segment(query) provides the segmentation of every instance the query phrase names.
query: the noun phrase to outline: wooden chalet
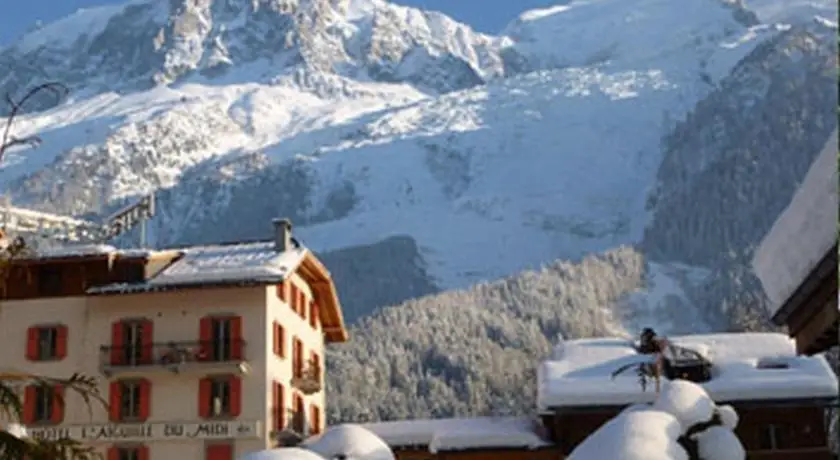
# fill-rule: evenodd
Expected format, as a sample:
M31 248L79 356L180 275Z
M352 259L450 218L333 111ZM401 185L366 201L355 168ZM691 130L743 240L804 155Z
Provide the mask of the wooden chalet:
M820 353L839 344L840 311L838 307L838 248L837 243L838 207L838 181L836 151L838 143L838 135L836 129L828 143L812 165L804 180L786 209L779 217L756 251L753 262L754 269L774 307L772 319L778 326L786 325L790 336L796 340L798 353L807 354Z
M491 458L502 460L558 460L563 458L557 447L544 439L543 430L538 420L525 417L475 417L428 420L412 420L370 423L362 426L380 437L391 449L398 460L479 460Z
M838 389L837 380L823 356L797 356L792 341L783 334L765 333L717 334L676 337L668 337L672 342L709 358L708 380L699 382L717 403L731 405L740 416L736 432L751 459L774 460L828 460L836 457L829 448L825 409L836 400ZM549 440L556 444L559 451L566 455L601 426L631 404L651 402L655 399L655 390L649 387L643 390L634 371L612 378L611 373L629 362L638 362L636 349L631 342L621 339L585 339L568 341L556 347L552 358L542 364L538 372L538 406Z

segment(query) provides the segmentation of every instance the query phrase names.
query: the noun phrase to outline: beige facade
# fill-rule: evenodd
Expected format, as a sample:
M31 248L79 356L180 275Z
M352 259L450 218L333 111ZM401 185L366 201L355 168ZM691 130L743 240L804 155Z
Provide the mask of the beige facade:
M26 423L30 436L69 436L85 440L101 449L108 459L118 460L114 447L142 448L138 460L179 459L223 460L274 446L281 430L302 436L323 430L325 422L323 373L325 333L319 312L313 306L319 294L296 269L278 283L254 283L118 293L2 300L0 304L0 332L5 346L0 349L0 360L4 367L57 377L67 377L77 372L97 378L104 403L89 408L79 396L66 391L60 421ZM202 345L202 318L237 318L242 354L218 360L187 360L174 363L164 360L173 343ZM138 363L112 360L115 324L141 320L151 333L147 340L151 358ZM236 389L225 393L226 405L238 407L233 415L210 417L199 407L208 399L201 380L220 375L236 378ZM144 380L146 389L137 393L145 402L143 419L116 419L109 407L127 399L114 398L114 382L132 382ZM28 356L33 328L62 327L61 359L33 360ZM315 387L311 380L306 388L294 381L295 339L302 345L303 368L315 357L321 362ZM297 313L292 304L290 291L303 301ZM303 423L298 429L292 413L297 409ZM232 445L211 453L213 444ZM303 400L303 408L294 406L296 397ZM278 325L282 327L282 337L276 338ZM279 383L282 391L272 394Z

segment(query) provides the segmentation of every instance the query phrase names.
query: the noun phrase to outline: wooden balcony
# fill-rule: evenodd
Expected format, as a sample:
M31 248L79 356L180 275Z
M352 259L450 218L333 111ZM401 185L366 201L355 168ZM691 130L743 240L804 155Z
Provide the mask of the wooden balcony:
M321 366L316 362L312 361L308 361L306 365L295 371L290 383L294 387L306 395L311 395L322 391L323 387L323 375Z
M198 341L155 343L146 345L100 346L100 369L106 377L117 376L141 376L156 372L166 372L176 374L196 372L194 373L220 372L242 374L246 374L251 370L246 358L246 343L242 340L231 340L220 342L206 342Z

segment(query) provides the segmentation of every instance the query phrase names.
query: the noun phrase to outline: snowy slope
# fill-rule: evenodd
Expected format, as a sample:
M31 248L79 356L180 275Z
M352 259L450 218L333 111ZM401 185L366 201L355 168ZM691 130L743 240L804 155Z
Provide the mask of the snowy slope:
M408 235L419 247L418 261L438 288L459 287L517 272L559 258L573 258L640 240L649 219L648 196L663 158L659 140L745 58L788 28L759 22L752 13L719 0L580 0L561 7L525 12L498 37L480 34L444 16L373 0L220 0L203 2L136 0L122 6L87 10L46 26L0 52L0 62L16 70L0 79L0 90L20 90L45 72L75 88L68 102L22 116L15 125L17 135L39 133L45 142L37 151L13 151L0 166L0 182L18 204L75 214L105 213L127 198L159 189L160 211L153 234L159 245L251 237L255 227L269 232L268 220L280 213L293 217L297 233L311 248L324 251L375 244L391 236ZM678 287L664 290L679 297Z

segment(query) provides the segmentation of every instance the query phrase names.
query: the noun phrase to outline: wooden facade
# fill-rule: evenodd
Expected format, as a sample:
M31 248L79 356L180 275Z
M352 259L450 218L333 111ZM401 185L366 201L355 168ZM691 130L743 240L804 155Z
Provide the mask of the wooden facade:
M734 402L730 403L740 415L736 433L747 452L747 459L776 460L827 460L836 458L828 446L828 426L826 416L827 401L802 400L781 402L775 401ZM550 438L557 446L558 452L567 455L579 444L602 425L620 413L625 407L582 407L557 409L554 413L543 415L543 423L546 427Z
M838 345L838 324L840 324L840 311L838 307L838 248L836 244L832 247L773 316L773 321L779 325L787 325L790 336L795 339L798 353L810 355L823 352L830 348Z
M94 254L76 257L19 259L10 261L4 268L7 272L0 283L0 300L22 300L40 298L84 296L88 288L114 283L132 283L143 282L146 278L146 267L149 262L147 257L115 257L109 254Z
M392 446L396 460L485 460L489 459L498 460L561 460L565 457L558 447L551 446L538 449L516 448L476 449L437 452L432 454L425 446L416 446L406 447Z

